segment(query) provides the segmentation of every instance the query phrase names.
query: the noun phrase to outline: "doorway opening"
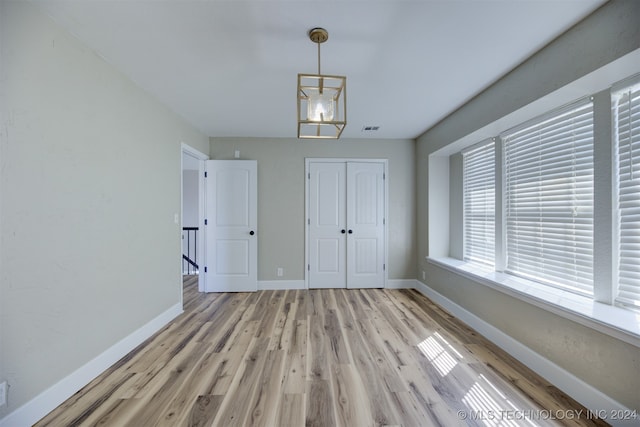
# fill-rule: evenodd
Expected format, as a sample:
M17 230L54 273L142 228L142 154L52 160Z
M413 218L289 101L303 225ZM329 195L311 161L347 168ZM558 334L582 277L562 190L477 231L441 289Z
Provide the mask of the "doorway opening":
M197 276L198 282L198 291L204 292L204 277L201 265L205 258L204 213L204 161L208 159L207 155L183 143L181 147L181 257L181 270L183 276Z

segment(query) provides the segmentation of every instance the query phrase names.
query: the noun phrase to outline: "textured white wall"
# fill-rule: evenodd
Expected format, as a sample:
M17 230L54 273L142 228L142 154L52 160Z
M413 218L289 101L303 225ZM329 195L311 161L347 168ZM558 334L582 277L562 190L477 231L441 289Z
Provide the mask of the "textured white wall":
M206 153L209 140L159 103L39 11L31 2L1 1L0 6L2 77L1 181L1 282L0 376L10 380L10 404L0 412L0 417L31 399L180 301L181 289L180 256L180 225L174 223L174 214L180 213L181 140Z

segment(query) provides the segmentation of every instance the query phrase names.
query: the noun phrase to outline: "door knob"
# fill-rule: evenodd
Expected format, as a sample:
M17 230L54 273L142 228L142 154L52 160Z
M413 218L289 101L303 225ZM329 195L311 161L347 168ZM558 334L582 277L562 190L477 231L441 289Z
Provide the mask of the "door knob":
M352 234L353 232L350 228L348 231L349 234Z
M255 233L252 229L249 233L249 234L253 236Z
M346 232L345 228L344 230L343 228L341 231L342 234L345 234Z

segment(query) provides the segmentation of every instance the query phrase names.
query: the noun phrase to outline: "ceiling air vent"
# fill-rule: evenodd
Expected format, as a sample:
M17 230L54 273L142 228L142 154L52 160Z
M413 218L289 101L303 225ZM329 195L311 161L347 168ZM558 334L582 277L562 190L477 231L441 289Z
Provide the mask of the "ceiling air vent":
M362 131L363 132L374 132L379 130L380 126L368 125L367 126L363 126Z

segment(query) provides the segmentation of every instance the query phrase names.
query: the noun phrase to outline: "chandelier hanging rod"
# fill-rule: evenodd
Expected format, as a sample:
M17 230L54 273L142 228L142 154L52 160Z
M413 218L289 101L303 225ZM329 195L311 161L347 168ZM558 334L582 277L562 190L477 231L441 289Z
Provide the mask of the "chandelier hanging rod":
M317 44L318 68L318 75L321 75L321 62L320 45L328 40L328 32L323 28L316 27L308 31L308 35L311 41Z
M339 139L346 124L346 76L321 75L321 44L328 40L328 33L325 29L316 27L309 30L307 35L311 41L317 44L317 74L298 74L298 98L297 102L298 128L298 138Z

